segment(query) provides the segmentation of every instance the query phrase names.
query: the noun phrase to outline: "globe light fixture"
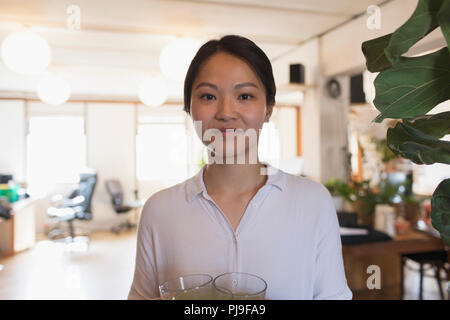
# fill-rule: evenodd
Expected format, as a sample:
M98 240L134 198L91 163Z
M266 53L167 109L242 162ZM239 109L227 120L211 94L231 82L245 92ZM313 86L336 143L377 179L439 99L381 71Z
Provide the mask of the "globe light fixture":
M55 75L46 75L39 80L37 87L37 94L41 101L47 104L52 105L59 105L64 104L68 100L70 96L71 90L69 83L63 78L59 76Z
M152 78L147 78L142 81L139 87L139 93L138 91L140 101L146 105L152 107L156 107L161 105L167 100L168 96L168 88L167 83L163 77L150 77Z
M161 70L164 76L169 79L174 81L181 82L183 81L187 72L189 66L191 62L197 51L201 45L201 41L197 39L189 38L180 38L173 41L163 48L160 55L159 61Z
M2 59L6 66L12 71L19 74L25 74L29 75L42 73L49 66L51 59L51 49L45 39L38 35L28 30L27 30L10 33L4 40L1 47L1 53Z

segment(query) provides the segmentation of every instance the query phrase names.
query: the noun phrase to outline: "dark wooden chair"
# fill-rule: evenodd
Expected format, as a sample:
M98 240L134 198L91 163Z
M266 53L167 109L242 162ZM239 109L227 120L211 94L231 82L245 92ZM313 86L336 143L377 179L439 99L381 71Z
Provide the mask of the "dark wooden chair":
M401 266L401 278L402 290L401 294L403 299L404 287L404 268L408 259L413 261L419 264L419 270L415 270L419 272L419 299L423 301L423 282L424 272L427 270L434 269L434 276L438 284L439 291L441 299L444 299L444 295L442 287L441 270L446 270L447 279L449 279L448 255L446 250L438 250L429 252L417 253L403 254L401 257L402 261ZM406 266L410 269L412 268Z

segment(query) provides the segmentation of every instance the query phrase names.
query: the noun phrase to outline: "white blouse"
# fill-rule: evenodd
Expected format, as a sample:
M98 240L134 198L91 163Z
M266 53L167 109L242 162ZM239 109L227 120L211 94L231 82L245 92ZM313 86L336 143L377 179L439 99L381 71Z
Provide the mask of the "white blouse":
M208 194L204 184L203 175L206 165L194 176L183 182L155 193L145 202L138 226L135 273L128 299L151 299L159 297L158 286L169 279L183 275L205 273L214 277L227 272L246 272L262 277L267 283L266 299L352 299L352 293L348 288L344 270L338 220L332 199L327 189L321 184L307 178L289 174L264 162L269 173L266 183L251 200L235 232L225 215Z

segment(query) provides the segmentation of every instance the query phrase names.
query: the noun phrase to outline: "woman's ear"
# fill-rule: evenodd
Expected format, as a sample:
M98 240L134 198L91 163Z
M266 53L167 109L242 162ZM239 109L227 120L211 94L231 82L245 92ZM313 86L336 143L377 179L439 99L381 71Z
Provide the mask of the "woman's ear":
M266 115L264 121L265 122L269 122L269 120L271 116L273 109L273 104L272 106L268 106L267 109Z

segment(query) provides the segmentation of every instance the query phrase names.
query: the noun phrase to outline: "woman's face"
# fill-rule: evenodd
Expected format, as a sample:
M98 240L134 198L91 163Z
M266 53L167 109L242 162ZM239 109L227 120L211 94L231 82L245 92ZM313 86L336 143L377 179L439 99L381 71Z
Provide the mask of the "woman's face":
M266 92L263 84L251 67L242 59L224 52L217 52L204 62L199 71L192 86L190 111L193 121L201 121L202 126L201 139L206 146L215 139L203 139L206 130L211 129L234 128L243 130L238 133L231 134L231 140L229 134L225 133L221 135L223 142L222 155L217 155L223 157L232 153L235 155L245 153L251 148L257 149L260 131L264 122L268 122L273 108L267 108L266 101ZM243 132L256 134L256 141L248 139L244 146L234 142L238 140L234 136ZM220 153L220 149L215 151Z

